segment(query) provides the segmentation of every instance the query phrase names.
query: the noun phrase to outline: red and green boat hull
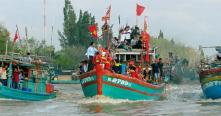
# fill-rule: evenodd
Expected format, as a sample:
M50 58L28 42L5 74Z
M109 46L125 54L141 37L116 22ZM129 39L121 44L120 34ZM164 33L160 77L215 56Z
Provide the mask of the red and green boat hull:
M85 97L92 97L97 95L101 95L116 99L120 99L139 100L157 100L161 98L164 91L165 84L158 85L154 85L149 83L144 82L144 81L133 78L129 78L129 77L118 74L112 73L109 71L105 70L101 70L99 71L94 71L81 75L80 81Z

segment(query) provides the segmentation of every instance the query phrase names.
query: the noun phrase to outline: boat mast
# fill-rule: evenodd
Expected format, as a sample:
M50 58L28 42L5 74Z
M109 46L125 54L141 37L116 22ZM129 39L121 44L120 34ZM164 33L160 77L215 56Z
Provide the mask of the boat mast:
M46 44L46 38L45 40L46 35L45 31L46 33L46 0L42 0L44 1L44 8L43 13L44 17L43 15L44 19L44 23L43 30L43 40ZM45 47L44 45L43 48Z
M28 41L28 31L26 26L25 29L25 40L26 44L25 53L29 53L30 51Z
M51 36L51 40L50 45L51 43L50 48L51 46L50 53L50 59L52 59L52 44L53 32L53 25L52 28Z

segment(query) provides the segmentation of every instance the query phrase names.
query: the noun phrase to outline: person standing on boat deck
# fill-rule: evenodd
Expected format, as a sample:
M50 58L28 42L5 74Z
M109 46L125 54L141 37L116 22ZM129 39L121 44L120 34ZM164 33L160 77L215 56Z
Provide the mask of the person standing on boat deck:
M112 66L112 70L116 73L121 74L121 65L119 60L117 59L116 58L113 68Z
M101 66L102 61L102 57L100 53L98 52L96 52L94 57L93 60L93 64L96 66L92 67L97 70L101 70L102 68L102 64Z
M88 64L87 60L83 60L85 61L81 61L81 64L79 68L80 70L80 74L82 74L86 72L87 72L88 68Z
M143 78L146 82L149 82L151 80L147 77L149 76L148 73L149 72L148 69L150 67L146 66L146 68L144 68L142 72Z
M159 69L160 75L159 73L160 79L160 81L162 81L163 73L163 67L162 58L159 58L158 67L159 65Z
M136 48L136 46L138 39L135 37L131 39L131 46L132 48Z
M1 81L4 86L7 86L7 71L8 65L6 65L2 67L1 70Z
M18 87L20 90L22 88L22 84L24 79L24 75L23 70L20 70L19 74L19 78Z
M98 51L95 47L95 43L93 42L91 42L89 47L88 47L87 51L85 55L87 56L88 60L88 71L91 71L92 70L94 65L93 64L93 57L94 57L96 52L98 52Z
M127 67L126 62L125 62L121 60L121 74L123 75L127 75Z
M27 52L28 61L31 62L32 62L32 59L30 55L31 55L30 52Z
M13 84L12 85L14 89L17 89L18 88L19 78L19 74L20 70L18 66L17 68L14 69L13 76Z
M124 43L125 39L125 37L124 30L122 28L119 32L119 39L120 45L117 47L121 46L122 47Z
M155 82L157 82L159 77L159 66L157 62L157 61L156 59L152 65L151 64L152 69Z
M116 37L115 36L112 40L112 42L114 49L117 48L120 44L120 42L118 38Z
M106 61L105 64L104 69L111 71L111 62L112 58L111 60L110 56L108 56Z
M137 72L136 71L136 67L134 66L130 66L129 69L130 76L133 78L139 79L140 80L141 79Z
M130 26L126 26L125 29L125 39L127 42L129 46L131 43L131 31Z

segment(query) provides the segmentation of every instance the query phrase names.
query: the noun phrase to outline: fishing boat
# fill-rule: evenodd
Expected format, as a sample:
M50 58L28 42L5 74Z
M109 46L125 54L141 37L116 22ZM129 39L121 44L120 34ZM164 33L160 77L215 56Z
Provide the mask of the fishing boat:
M80 84L79 75L75 74L77 73L71 73L74 71L68 70L64 70L60 72L62 73L60 74L54 74L56 75L52 78L51 83L56 84Z
M142 70L141 64L145 65L146 71L150 66L150 61L155 61L154 67L157 62L156 57L156 52L157 46L154 47L152 54L150 48L149 50L150 44L150 38L147 27L147 17L144 18L144 27L142 33L137 25L133 29L127 25L123 28L119 28L119 37L112 38L113 33L112 28L108 23L110 19L110 15L111 5L106 14L101 20L104 21L104 25L102 27L102 39L107 41L106 45L107 49L103 50L98 47L98 58L101 53L107 60L106 64L107 68L102 68L99 63L97 64L95 63L103 60L96 59L96 55L94 56L95 66L94 70L84 73L80 75L80 83L82 87L85 97L92 97L97 95L101 95L116 99L141 100L159 100L163 95L164 90L165 86L164 82L158 83L156 77L154 83L150 82L146 82L139 74ZM119 74L119 68L120 64L119 61L123 61L126 66L128 66L131 72L128 74L124 70L123 74ZM118 70L112 69L111 70L109 61L111 62L115 62L115 69L117 66ZM139 66L140 71L136 71L137 68L134 63L140 60L141 62ZM93 35L97 35L95 30L89 32ZM132 61L131 64L133 65L127 65L127 61ZM152 55L152 59L150 60L150 55ZM137 75L136 77L131 75L133 74ZM105 56L105 53L109 54ZM143 60L145 55L145 61ZM85 54L90 54L89 52ZM104 67L106 66L102 64ZM112 58L108 57L111 56ZM146 72L149 73L150 71Z
M46 62L41 61L39 58L35 58L30 62L24 60L24 57L19 56L19 57L14 55L12 56L7 56L3 55L0 60L1 64L8 65L7 73L7 85L0 84L0 96L1 98L14 99L20 100L37 101L45 100L54 98L56 97L56 93L53 88L53 85L49 82L50 76L49 78L50 72L49 70ZM17 88L15 88L14 89L12 80L13 78L13 70L15 67L19 67L19 70L22 70L22 73L24 77L20 81Z
M203 92L206 98L214 99L218 99L221 98L221 59L220 55L221 51L221 47L203 47L206 48L215 48L218 53L215 58L211 61L207 60L201 60L201 65L199 73L200 81Z
M119 99L138 100L158 100L162 98L165 86L164 82L160 84L155 84L147 82L146 81L119 74L113 72L102 68L95 68L94 70L83 74L80 77L80 83L82 87L85 97L92 97L97 95L101 95L109 97L115 99ZM114 55L118 58L122 58L125 60L129 59L133 56L138 60L142 55L143 50L138 50L127 51L120 49L118 49L115 53Z

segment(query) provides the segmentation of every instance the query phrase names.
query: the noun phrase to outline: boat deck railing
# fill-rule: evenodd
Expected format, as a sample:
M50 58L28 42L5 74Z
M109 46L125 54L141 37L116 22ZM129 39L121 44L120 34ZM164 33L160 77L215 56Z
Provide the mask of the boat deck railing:
M8 55L0 55L0 61L7 62L15 61L15 62L23 64L40 64L44 65L49 63L50 62L50 58L49 58L45 56L28 55L24 55L17 53L9 52L11 53L8 53Z
M123 60L123 61L127 61L132 58L135 58L135 61L139 61L140 58L141 60L142 55L146 55L147 51L146 53L146 49L129 49L131 50L122 49L116 48L118 49L115 49L111 52L113 53L112 56L114 56L114 59ZM150 56L156 56L153 54L155 54L153 50L150 50L149 53Z

